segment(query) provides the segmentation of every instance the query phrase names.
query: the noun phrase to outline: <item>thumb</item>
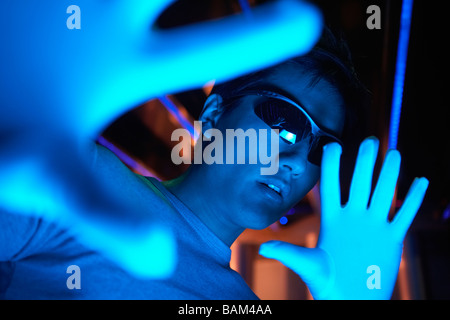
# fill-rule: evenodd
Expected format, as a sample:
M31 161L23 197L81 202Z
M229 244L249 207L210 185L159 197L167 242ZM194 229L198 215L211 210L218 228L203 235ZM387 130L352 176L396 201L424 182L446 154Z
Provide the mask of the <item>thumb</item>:
M279 261L299 275L308 287L315 299L320 292L321 296L332 280L331 273L331 262L329 257L322 249L316 248L307 248L280 241L269 241L260 246L259 254L267 258L275 259Z

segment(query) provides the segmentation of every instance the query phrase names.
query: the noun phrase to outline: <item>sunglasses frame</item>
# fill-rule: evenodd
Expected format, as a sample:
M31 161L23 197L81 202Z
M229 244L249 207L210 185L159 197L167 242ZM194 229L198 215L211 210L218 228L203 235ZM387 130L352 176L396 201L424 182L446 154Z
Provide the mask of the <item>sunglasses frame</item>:
M240 98L240 97L252 95L264 97L271 98L283 101L295 107L301 111L307 118L311 125L312 131L311 131L313 136L316 137L324 136L327 137L333 141L338 143L342 146L343 145L342 141L333 135L328 133L320 128L309 115L304 109L303 107L294 101L280 94L271 91L259 89L246 89L233 96L232 98ZM311 143L309 153L311 153L312 145ZM280 139L282 138L280 135ZM298 142L292 143L294 144ZM319 150L320 152L323 150Z

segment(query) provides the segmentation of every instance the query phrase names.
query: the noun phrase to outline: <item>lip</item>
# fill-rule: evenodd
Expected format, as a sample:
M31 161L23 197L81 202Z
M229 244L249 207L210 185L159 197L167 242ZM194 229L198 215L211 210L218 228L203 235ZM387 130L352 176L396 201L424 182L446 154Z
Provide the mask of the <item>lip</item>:
M289 193L290 191L290 185L285 181L281 179L275 178L268 178L257 182L273 192L275 194L276 194L283 199L285 199ZM279 189L279 193L272 188L268 186L271 185L275 186L275 189Z

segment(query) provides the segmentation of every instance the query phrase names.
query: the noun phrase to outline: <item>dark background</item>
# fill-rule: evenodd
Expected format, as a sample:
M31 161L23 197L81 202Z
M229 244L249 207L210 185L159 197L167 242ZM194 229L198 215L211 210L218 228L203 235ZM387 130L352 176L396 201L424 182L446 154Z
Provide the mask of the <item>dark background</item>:
M450 299L450 234L449 229L450 203L450 148L448 128L450 102L447 97L450 90L448 78L449 67L447 50L448 30L447 13L442 4L446 2L416 0L414 6L398 144L398 148L402 155L402 166L399 179L397 198L397 207L401 204L414 178L423 176L428 178L430 183L424 202L413 223L407 238L409 250L414 262L411 267L415 276L411 279L412 297L416 299ZM367 1L363 0L313 0L322 11L328 25L334 30L341 30L345 35L352 53L356 69L363 82L373 94L369 114L368 131L380 139L380 150L387 149L387 142L393 81L402 1L398 0ZM164 179L174 178L185 170L186 166L175 166L170 159L171 146L164 142L142 118L141 106L116 121L103 133L104 137L135 159L141 161ZM158 22L160 28L169 28L203 20L212 19L240 12L239 0L205 0L189 1L177 1L161 15ZM194 119L198 117L206 97L202 89L172 94L182 104ZM369 16L366 12L367 7L374 4L381 8L382 25L380 30L369 30L366 26L366 21ZM252 7L266 1L249 1ZM343 170L351 170L352 164L350 160Z

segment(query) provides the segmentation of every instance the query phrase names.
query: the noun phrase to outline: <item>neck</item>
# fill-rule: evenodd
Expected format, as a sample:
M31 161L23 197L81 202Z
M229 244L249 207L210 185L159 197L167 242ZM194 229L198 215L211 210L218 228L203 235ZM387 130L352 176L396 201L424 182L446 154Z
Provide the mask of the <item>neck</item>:
M245 229L233 223L230 218L229 211L233 209L230 208L230 204L223 200L223 196L215 191L215 187L205 183L205 181L212 181L205 178L204 173L197 169L196 165L192 165L186 173L176 179L164 182L164 186L171 192L193 212L220 240L230 247L237 238Z

